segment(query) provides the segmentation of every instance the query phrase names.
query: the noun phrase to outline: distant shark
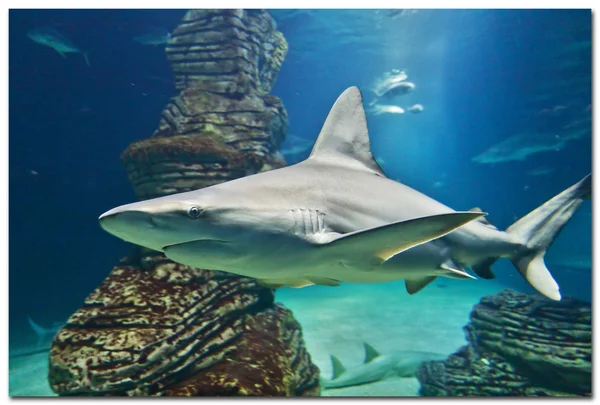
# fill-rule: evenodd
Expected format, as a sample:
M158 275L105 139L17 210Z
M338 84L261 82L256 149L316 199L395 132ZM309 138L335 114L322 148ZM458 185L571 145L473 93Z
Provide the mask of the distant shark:
M552 152L559 151L572 141L591 134L591 126L586 129L581 129L562 134L558 133L554 134L526 133L515 135L491 147L482 153L472 158L472 161L481 164L492 164L513 161L523 161L531 155L543 152Z
M35 28L28 31L27 36L35 42L41 45L47 46L53 49L62 56L66 58L68 53L81 53L83 56L87 65L90 66L88 55L88 51L84 52L78 47L68 38L63 35L53 28L49 27L38 27L40 28Z
M143 45L157 46L162 45L166 45L171 37L171 33L167 30L163 28L155 28L146 33L133 37L133 41L139 43Z
M46 340L50 337L52 337L64 326L64 322L57 322L53 323L51 327L43 327L35 322L34 322L32 318L28 316L27 318L29 324L32 329L36 334L38 338L37 344L40 345Z
M55 334L64 326L64 322L54 322L51 327L44 327L34 322L32 318L28 316L27 319L30 326L37 336L38 339L35 347L31 348L32 347L9 352L9 358L16 358L25 357L50 351L50 346L49 339L54 337Z
M383 355L377 352L373 347L364 342L365 354L365 358L363 363L351 369L346 369L337 357L331 355L331 360L333 371L332 380L321 378L321 387L324 389L332 389L365 384L383 380L392 377L410 377L414 376L417 369L424 362L429 361L442 360L446 359L449 355L437 353L420 351L397 351Z
M474 278L465 271L469 266L481 277L494 278L490 266L499 258L508 257L529 283L541 293L554 300L560 300L559 288L543 261L546 250L576 210L591 194L591 174L501 232L482 219L485 214L478 210L458 212L407 186L387 178L372 156L361 94L357 87L351 87L340 96L331 110L309 157L298 164L253 175L197 190L124 205L103 213L98 220L102 228L121 239L161 252L173 261L194 267L224 271L257 279L259 283L274 288L284 286L301 287L314 284L337 286L340 282L375 283L404 279L409 294L415 294L439 276L463 279Z

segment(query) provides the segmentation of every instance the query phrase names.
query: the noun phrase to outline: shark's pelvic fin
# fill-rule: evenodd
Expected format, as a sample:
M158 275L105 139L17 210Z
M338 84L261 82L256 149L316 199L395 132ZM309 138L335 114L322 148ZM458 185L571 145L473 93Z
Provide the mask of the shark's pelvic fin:
M334 104L323 126L311 153L307 161L316 160L331 162L336 164L370 171L377 175L385 177L384 173L373 157L371 151L366 119L361 93L357 87L350 87L340 95Z
M448 262L450 263L443 263L439 268L443 271L440 275L445 277L459 279L476 279L474 277L464 271L462 267L456 264L458 263Z
M322 246L333 249L342 249L346 252L351 252L361 255L369 255L381 264L397 254L410 248L440 237L473 220L483 215L483 213L463 212L450 213L431 216L393 223L370 229L345 234L330 243Z
M380 353L370 345L366 343L364 343L365 355L364 364L368 363L376 358L380 356Z
M405 286L408 294L415 294L421 290L436 279L434 275L416 279L405 279Z

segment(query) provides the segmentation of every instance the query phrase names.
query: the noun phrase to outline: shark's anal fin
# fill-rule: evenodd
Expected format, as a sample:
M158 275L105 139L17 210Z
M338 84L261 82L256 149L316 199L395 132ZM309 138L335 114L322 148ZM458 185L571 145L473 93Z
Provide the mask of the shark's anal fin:
M380 356L380 353L370 345L366 343L364 343L365 355L364 364L368 363Z
M327 244L323 244L323 248L343 250L347 254L366 256L375 259L378 264L382 264L397 254L410 248L446 235L461 226L485 214L482 213L466 212L454 212L452 213L442 214L393 223L370 229L345 234Z
M429 276L416 279L405 279L405 286L408 293L412 295L420 291L426 286L435 280L437 278L434 276Z
M332 380L334 380L344 373L346 370L345 368L339 359L333 355L330 356L331 359L332 367Z
M476 274L484 279L493 279L496 277L491 268L494 263L496 262L497 258L491 258L483 261L475 265L471 266L472 269Z

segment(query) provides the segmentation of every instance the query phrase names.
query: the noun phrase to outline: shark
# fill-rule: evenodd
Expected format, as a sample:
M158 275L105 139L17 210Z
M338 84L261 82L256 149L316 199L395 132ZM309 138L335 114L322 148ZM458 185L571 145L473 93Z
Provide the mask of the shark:
M362 95L358 87L350 87L339 96L328 115L309 157L297 164L248 176L200 189L122 205L103 213L99 218L100 227L123 240L163 253L175 262L197 268L222 271L256 279L258 283L273 288L289 286L298 288L313 285L338 286L342 283L374 283L403 280L408 294L417 293L439 276L470 280L469 268L482 278L495 278L490 266L499 258L509 258L522 276L540 293L554 300L560 300L559 287L544 263L544 254L559 232L583 202L591 197L591 174L520 219L504 231L497 229L483 218L486 214L479 209L457 211L414 189L387 177L372 155Z
M492 146L483 152L470 159L474 162L481 164L494 164L503 162L518 161L523 161L532 155L544 152L555 152L559 151L565 147L571 142L589 135L591 132L591 127L579 130L566 132L560 131L554 134L536 133L523 133L512 136L501 142Z
M37 336L38 339L37 344L39 346L41 345L50 338L51 338L64 326L64 322L55 322L49 327L44 327L34 322L32 318L28 315L27 319L30 326Z
M171 37L171 34L167 29L157 27L144 34L141 34L133 37L133 41L143 45L158 46L167 44Z
M82 50L78 47L69 39L55 29L50 27L39 27L30 30L27 32L27 36L36 43L52 48L63 57L66 58L68 53L80 53L83 55L86 65L90 66L88 56L88 52Z
M364 343L365 353L365 357L363 363L350 369L346 369L337 357L330 355L331 359L333 374L331 379L321 378L320 384L323 389L329 389L340 388L371 383L383 380L392 377L413 377L417 369L423 362L430 361L444 360L448 357L447 355L433 352L417 351L395 351L388 354L381 354L369 344Z

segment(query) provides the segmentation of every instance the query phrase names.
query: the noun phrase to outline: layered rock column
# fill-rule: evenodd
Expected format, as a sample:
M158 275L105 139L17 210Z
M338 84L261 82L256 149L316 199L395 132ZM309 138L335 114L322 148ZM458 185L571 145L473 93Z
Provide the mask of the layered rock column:
M470 322L465 328L468 344L445 360L424 363L417 372L417 377L422 385L421 394L426 396L591 396L592 341L591 336L591 308L589 304L573 298L564 298L559 303L538 295L528 295L507 289L499 294L485 297L473 309Z
M300 327L289 310L274 302L273 291L257 285L254 280L225 273L192 268L172 262L159 252L136 248L85 301L54 339L50 355L49 381L54 391L61 395L197 396L232 395L319 395L318 371L305 348ZM200 188L286 165L275 153L287 132L287 115L280 100L268 94L287 51L287 44L267 12L259 10L191 10L174 31L166 51L173 68L179 93L164 109L157 129L151 137L130 145L121 157L138 198L147 199Z

